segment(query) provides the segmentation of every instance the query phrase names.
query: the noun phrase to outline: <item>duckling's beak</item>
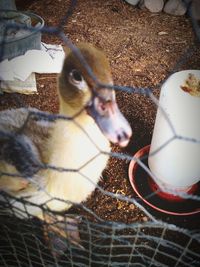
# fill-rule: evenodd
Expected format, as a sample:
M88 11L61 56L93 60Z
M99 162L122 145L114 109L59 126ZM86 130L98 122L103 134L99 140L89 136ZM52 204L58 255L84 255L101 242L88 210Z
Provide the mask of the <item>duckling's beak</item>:
M129 142L132 132L131 128L128 122L122 114L119 109L115 99L115 93L108 89L102 89L100 93L98 93L98 95L93 96L93 98L87 107L87 111L89 115L93 118L103 133L108 139L109 141L122 147L126 147Z

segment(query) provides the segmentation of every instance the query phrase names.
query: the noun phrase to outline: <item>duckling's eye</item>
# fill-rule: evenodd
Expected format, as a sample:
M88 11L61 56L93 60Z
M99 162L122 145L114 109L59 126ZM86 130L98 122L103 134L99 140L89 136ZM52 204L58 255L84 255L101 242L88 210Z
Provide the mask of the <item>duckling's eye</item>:
M71 84L75 86L75 88L79 90L80 91L86 91L88 90L88 86L86 82L80 72L75 69L73 69L68 75L68 79Z
M69 75L70 75L70 79L72 83L76 84L80 84L78 83L82 82L83 79L81 74L76 70L72 70Z

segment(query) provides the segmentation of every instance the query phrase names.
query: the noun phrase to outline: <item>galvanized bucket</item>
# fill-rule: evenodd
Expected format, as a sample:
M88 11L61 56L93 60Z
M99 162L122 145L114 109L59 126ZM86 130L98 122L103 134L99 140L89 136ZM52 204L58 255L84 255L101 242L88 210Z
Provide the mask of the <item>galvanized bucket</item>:
M35 49L39 50L41 47L41 30L44 25L44 20L39 16L33 13L21 11L13 10L0 10L0 61L7 59L11 59L20 55L24 55L27 50ZM22 29L25 26L31 26L34 30ZM15 26L21 24L22 28Z

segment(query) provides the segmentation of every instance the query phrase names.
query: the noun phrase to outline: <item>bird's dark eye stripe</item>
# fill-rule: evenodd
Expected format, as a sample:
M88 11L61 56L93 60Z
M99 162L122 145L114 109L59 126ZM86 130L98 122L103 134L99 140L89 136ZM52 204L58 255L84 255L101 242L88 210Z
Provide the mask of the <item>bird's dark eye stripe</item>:
M80 82L82 81L82 75L76 70L72 70L71 75L74 80Z

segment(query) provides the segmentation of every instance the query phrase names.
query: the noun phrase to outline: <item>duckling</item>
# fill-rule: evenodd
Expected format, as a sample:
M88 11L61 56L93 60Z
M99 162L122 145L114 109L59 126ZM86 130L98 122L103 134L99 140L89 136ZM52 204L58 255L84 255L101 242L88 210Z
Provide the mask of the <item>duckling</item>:
M111 149L110 142L123 147L127 145L132 133L129 124L118 108L114 90L106 88L97 88L96 84L83 65L73 52L67 50L62 70L58 78L59 114L62 116L55 120L47 120L45 116L39 116L40 111L32 108L23 108L7 110L0 112L0 189L15 197L11 204L19 210L18 215L25 217L27 212L31 215L43 220L47 220L39 206L45 204L50 210L60 212L69 209L73 203L81 203L89 196L94 189L107 163ZM113 85L113 83L109 61L101 50L87 43L82 43L77 46L96 78L103 84ZM18 198L24 197L30 204L25 207ZM16 174L10 177L9 173Z

